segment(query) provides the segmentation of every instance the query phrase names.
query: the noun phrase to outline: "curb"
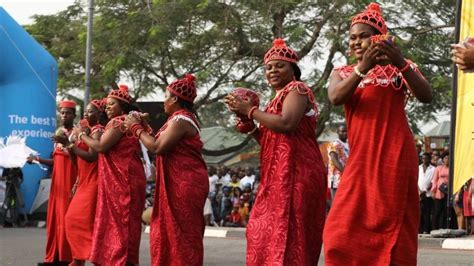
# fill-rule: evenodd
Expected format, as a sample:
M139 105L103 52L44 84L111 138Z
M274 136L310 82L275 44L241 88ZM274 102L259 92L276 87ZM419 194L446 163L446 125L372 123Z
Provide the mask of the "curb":
M418 248L439 248L446 249L469 250L474 250L474 237L470 236L471 237L445 238L435 238L429 235L421 235L421 233L418 237ZM204 237L225 238L231 238L246 239L246 228L218 227L206 227L205 230ZM146 225L144 232L145 233L149 234L150 227Z
M448 249L469 250L474 250L474 237L467 236L455 238L435 238L428 235L419 235L418 242L418 248L437 248Z

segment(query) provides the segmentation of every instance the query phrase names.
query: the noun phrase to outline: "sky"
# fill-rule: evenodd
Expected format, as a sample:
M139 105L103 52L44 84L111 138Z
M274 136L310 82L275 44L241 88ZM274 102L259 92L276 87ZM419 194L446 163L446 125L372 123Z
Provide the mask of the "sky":
M0 6L4 8L18 23L22 25L29 24L33 22L30 16L37 15L46 15L53 14L65 9L75 1L73 0L13 0L0 0Z

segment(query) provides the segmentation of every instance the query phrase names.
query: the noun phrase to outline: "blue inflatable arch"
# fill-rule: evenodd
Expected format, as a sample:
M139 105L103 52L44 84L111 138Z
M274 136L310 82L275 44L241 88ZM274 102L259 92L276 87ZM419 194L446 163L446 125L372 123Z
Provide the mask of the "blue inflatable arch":
M27 137L27 145L38 152L44 157L49 158L52 151L53 145L50 138L54 133L56 126L56 104L57 64L54 58L11 17L4 9L0 6L0 56L1 60L0 67L0 137L6 137L13 134ZM26 165L23 169L24 179L21 189L25 202L25 211L29 212L38 189L40 179L47 177L47 172L43 171L36 165Z

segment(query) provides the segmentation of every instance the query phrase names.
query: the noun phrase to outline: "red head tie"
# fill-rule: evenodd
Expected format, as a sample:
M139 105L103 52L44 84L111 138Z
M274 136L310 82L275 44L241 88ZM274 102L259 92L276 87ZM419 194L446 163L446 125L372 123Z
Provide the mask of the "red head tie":
M184 100L188 102L193 103L197 95L195 82L196 78L191 74L186 74L184 78L183 79L179 79L173 82L169 85L167 87L168 90L175 95Z
M64 100L60 102L59 105L60 108L68 108L75 109L76 105L76 103L74 101L70 100Z
M109 93L107 97L114 98L125 102L130 104L133 100L131 96L129 95L128 90L128 86L126 85L119 85L119 89L117 90L113 90Z
M267 52L264 57L264 64L267 64L269 61L274 60L280 60L287 61L291 63L295 63L298 61L298 57L295 51L288 47L286 45L285 41L282 39L275 39L273 43L273 47L268 51Z
M371 26L378 30L381 34L385 34L389 31L384 20L382 16L382 11L380 5L376 3L370 3L365 11L362 12L354 16L352 19L351 28L354 24L361 23L366 24Z
M105 110L106 104L106 99L99 99L101 100L96 99L94 100L92 100L91 103L93 105L101 112L103 112Z

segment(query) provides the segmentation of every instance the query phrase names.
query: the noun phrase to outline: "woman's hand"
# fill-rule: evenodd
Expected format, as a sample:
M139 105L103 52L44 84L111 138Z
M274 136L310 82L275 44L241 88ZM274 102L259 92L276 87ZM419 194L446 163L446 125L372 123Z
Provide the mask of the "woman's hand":
M380 61L380 56L383 54L381 54L379 46L375 43L371 43L370 45L365 52L362 59L359 63L359 71L360 71L364 74L365 74L369 71Z
M70 143L67 137L63 136L54 135L52 138L54 142L62 144L63 146L67 146L69 143L70 145Z
M379 51L383 54L382 57L389 60L391 63L393 65L400 69L406 66L406 62L404 57L399 47L392 41L383 41L376 44L378 48Z
M130 129L131 125L136 123L140 123L140 121L135 115L131 114L127 115L124 121L123 125L127 130Z
M81 132L86 132L84 133L88 134L90 130L91 129L87 127L83 127L79 124L77 124L73 129L73 133L76 137L76 139Z
M458 67L461 70L473 69L474 67L474 46L468 46L465 48L461 47L457 45L453 45L452 48L452 52L453 56L452 59L453 61Z
M231 111L237 114L243 115L247 115L250 110L253 106L250 99L241 99L230 93L224 99L225 103Z

